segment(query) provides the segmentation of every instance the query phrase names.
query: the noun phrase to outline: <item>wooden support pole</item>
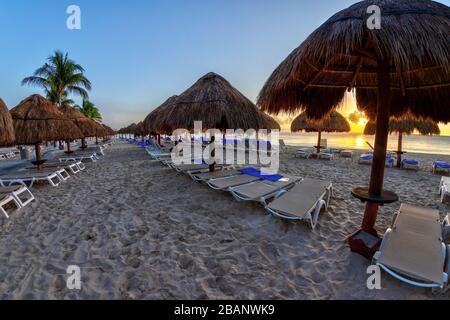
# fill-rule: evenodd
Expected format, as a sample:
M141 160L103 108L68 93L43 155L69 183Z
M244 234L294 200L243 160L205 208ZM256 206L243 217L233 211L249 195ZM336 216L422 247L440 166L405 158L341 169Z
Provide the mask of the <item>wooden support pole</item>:
M400 131L398 134L398 141L397 158L397 168L401 168L402 156L402 147L403 133Z
M41 160L41 151L40 144L38 143L36 144L35 145L35 154L37 166L37 169L40 170L42 169L42 164L40 164Z
M373 162L372 163L371 174L369 186L369 194L376 195L380 195L382 191L383 185L384 174L389 127L390 108L391 98L390 73L390 65L388 60L384 59L382 60L378 60L377 70L378 92L378 98L375 141ZM378 204L368 202L365 209L362 227L363 230L373 230L378 212Z
M213 145L213 150L212 150L210 155L214 160L215 156L215 136L214 134L211 138L211 143L209 144ZM209 172L214 172L215 170L215 160L213 163L209 165Z
M317 154L319 154L321 149L321 132L319 129L318 133L318 137L317 150Z

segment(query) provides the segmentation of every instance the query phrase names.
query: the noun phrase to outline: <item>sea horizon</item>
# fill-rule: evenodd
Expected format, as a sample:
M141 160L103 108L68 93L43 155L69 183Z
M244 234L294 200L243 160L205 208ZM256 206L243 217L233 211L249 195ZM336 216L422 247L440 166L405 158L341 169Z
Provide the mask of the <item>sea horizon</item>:
M413 134L411 135L404 135L402 147L403 151L413 153L450 155L450 136L426 136ZM374 145L375 135L365 135L362 133L353 133L322 133L322 139L327 139L327 147L341 149L369 150L370 148L366 142ZM280 131L280 139L283 139L286 145L293 146L298 146L311 147L316 145L318 136L317 133L293 133L285 131ZM397 151L398 135L389 135L388 144L388 150Z

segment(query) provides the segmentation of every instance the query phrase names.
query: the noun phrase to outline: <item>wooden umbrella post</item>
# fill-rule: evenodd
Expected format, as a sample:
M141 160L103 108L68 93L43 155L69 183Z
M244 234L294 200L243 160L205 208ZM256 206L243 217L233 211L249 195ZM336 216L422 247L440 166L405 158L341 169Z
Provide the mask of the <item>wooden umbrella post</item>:
M213 148L210 155L214 160L214 162L213 163L209 165L209 172L214 172L215 170L215 152L215 133L211 138L211 144Z
M99 144L98 141L98 137L96 134L95 138L96 140L95 144L98 145Z
M37 168L38 170L42 170L41 155L40 144L38 143L36 144L35 145L35 152Z
M72 153L70 144L70 140L68 138L66 141L67 146L67 150L66 152L67 154L71 154Z
M320 154L321 146L321 130L319 130L318 133L318 137L317 150L317 154Z
M402 146L403 134L400 130L399 132L398 135L398 141L397 158L397 165L396 163L397 168L401 168L402 156Z
M390 76L390 66L388 60L379 60L377 68L378 84L378 100L375 142L374 151L369 188L369 195L380 196L382 192L388 139L391 95ZM362 225L362 230L373 230L374 228L378 210L378 203L371 202L367 202L365 209Z

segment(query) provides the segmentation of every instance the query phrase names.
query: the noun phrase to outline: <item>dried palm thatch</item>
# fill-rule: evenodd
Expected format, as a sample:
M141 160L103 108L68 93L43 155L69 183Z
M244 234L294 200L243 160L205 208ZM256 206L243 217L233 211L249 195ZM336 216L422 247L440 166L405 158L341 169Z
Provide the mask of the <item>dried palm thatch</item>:
M59 109L66 117L73 121L75 125L79 128L83 135L83 137L94 137L99 126L95 121L87 117L77 109L69 105L62 105Z
M346 90L355 89L358 108L373 115L377 112L377 60L384 59L389 60L390 78L392 85L392 100L391 115L400 115L409 109L415 116L429 117L436 121L450 121L450 9L443 4L426 0L371 0L359 2L333 16L315 31L279 65L269 78L259 94L258 104L262 109L272 113L305 111L309 117L320 118L339 105L344 97ZM366 12L369 5L378 5L382 11L381 30L368 30L365 25L369 16Z
M167 127L163 121L164 119L164 111L166 107L170 105L175 101L178 96L174 95L169 97L166 101L151 112L143 121L146 131L152 134L161 133L170 133L171 129Z
M75 139L83 138L83 135L79 128L54 105L49 101L39 95L32 95L21 102L16 107L11 110L11 114L13 119L17 144L24 145L34 145L45 141Z
M142 137L148 134L148 132L145 126L143 120L136 125L134 133L137 136L142 136Z
M264 119L267 124L267 130L280 130L281 128L279 124L274 118L267 114L261 111L261 115Z
M400 117L392 117L389 122L389 130L390 134L397 133L409 135L413 133L416 129L421 135L439 135L440 131L439 127L437 123L429 119L414 118L411 114L407 114ZM373 121L369 121L366 125L364 130L364 134L369 135L374 135L376 130L376 123Z
M305 113L300 114L299 116L294 119L291 125L291 131L294 132L298 131L313 132L348 132L351 130L350 125L346 119L339 112L333 111L325 118L319 121L315 120L308 119Z
M116 134L116 131L109 126L104 124L102 124L103 127L106 131L107 135L111 136Z
M156 120L153 124L153 130L157 130L172 131L179 128L183 128L189 130L194 130L194 121L201 121L203 130L215 128L223 131L227 129L241 129L245 130L252 129L270 129L270 124L254 104L222 77L214 73L208 73L197 81L196 83L172 101L162 108L157 114Z
M0 99L0 146L10 146L14 144L15 139L13 121L10 113L8 109L2 99Z
M402 152L402 143L404 134L409 135L413 133L416 129L421 135L439 135L440 131L439 127L437 123L429 119L417 118L413 116L409 113L407 113L400 117L391 117L389 124L389 132L398 134L397 162L397 167L401 168L403 150ZM366 125L364 130L364 134L371 135L376 134L376 123L370 120Z

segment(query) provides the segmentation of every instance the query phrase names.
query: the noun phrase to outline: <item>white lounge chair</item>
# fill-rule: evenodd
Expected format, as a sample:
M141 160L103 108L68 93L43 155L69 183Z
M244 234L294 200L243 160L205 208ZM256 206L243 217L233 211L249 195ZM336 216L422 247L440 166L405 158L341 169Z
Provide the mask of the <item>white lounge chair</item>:
M401 162L401 168L403 169L416 170L416 171L420 169L420 166L419 161L410 159L403 159Z
M318 154L318 157L319 159L332 160L334 159L334 154L331 149L326 149L322 151Z
M415 286L429 288L445 288L448 284L448 279L450 264L450 246L446 247L442 239L443 227L439 220L439 211L402 204L398 213L395 217L391 228L386 231L379 250L374 255L373 260L379 267L390 275L401 281Z
M293 176L285 176L277 181L262 180L253 182L246 184L229 188L229 190L237 201L256 201L261 202L265 207L267 204L267 200L273 198L277 198L295 185L302 178Z
M15 201L18 203L19 207L24 207L34 200L34 196L31 192L27 187L28 186L20 184L18 185L4 186L0 186L0 194L11 194Z
M332 184L330 182L326 181L311 179L308 178L301 181L288 191L268 205L266 206L266 210L275 216L276 216L289 220L306 220L313 230L317 224L319 214L322 209L327 209L333 192Z
M316 151L312 148L300 148L302 149L297 149L294 156L297 157L309 159L315 152Z
M20 206L12 195L13 194L7 193L1 193L1 190L0 192L0 212L7 218L9 218L10 214L16 210L21 208L20 207ZM13 205L15 208L8 213L8 206L10 206Z
M76 161L80 161L89 160L93 162L95 162L99 159L95 153L90 153L86 154L75 154L68 156L63 156L59 158L60 163L61 162Z
M229 188L249 183L260 180L260 178L253 176L245 174L241 174L239 175L235 175L227 177L212 179L210 179L207 183L212 189L217 190L229 190Z
M229 169L231 170L222 170L211 172L195 172L189 171L188 173L191 178L195 181L201 182L205 182L210 180L213 179L223 178L242 174L239 170L233 169Z
M442 176L441 179L439 187L439 192L441 199L441 203L445 203L447 199L448 196L450 196L450 177L446 177Z
M341 150L340 153L339 153L341 157L346 158L353 158L353 157L355 153L353 150Z
M48 182L51 186L56 187L64 180L61 174L59 174L57 170L38 170L34 171L29 170L25 171L20 171L3 175L0 176L0 183L5 186L17 184L24 184L29 183L28 187L31 188L35 182L43 181Z

